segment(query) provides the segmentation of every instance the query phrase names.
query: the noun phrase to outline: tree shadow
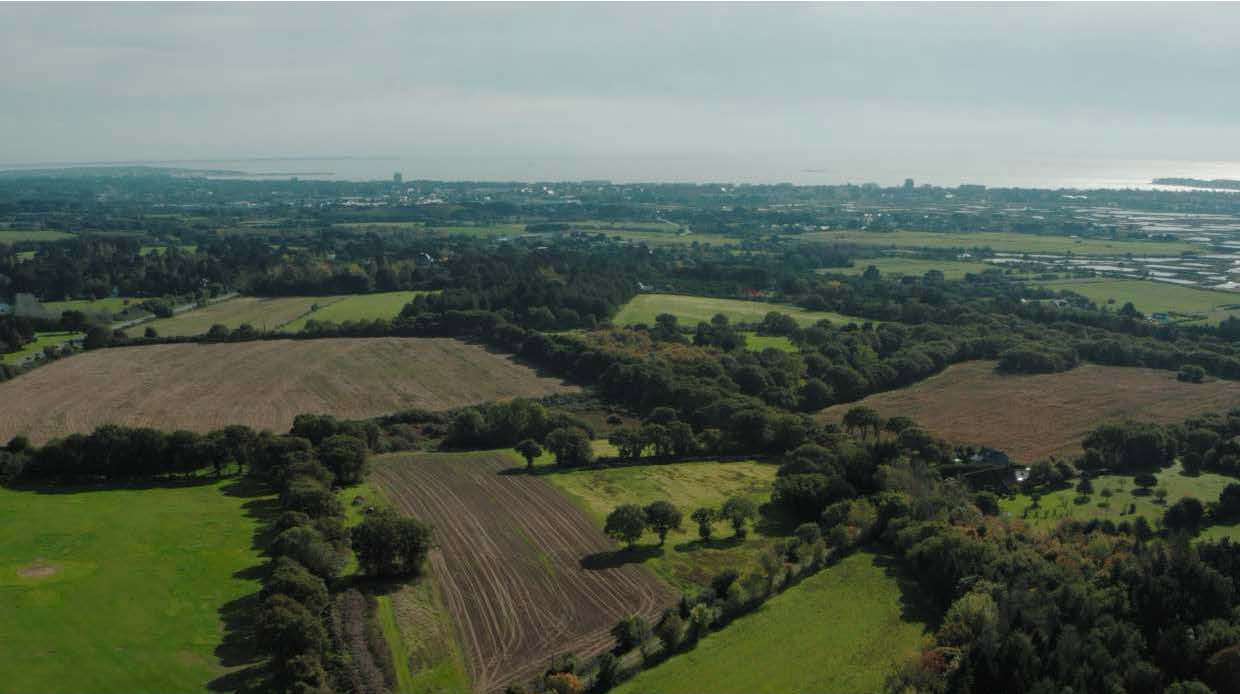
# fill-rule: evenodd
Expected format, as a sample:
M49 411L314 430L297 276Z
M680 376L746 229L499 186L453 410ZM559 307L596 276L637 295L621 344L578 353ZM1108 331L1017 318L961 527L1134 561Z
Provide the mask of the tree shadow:
M591 554L584 557L580 560L581 567L588 570L601 570L617 568L629 563L641 563L647 560L664 555L664 548L656 545L608 551Z
M224 604L219 610L219 617L224 626L224 636L214 652L220 665L235 669L207 683L210 691L259 692L268 691L270 672L255 640L254 618L260 602L260 592L256 591ZM274 522L280 511L280 504L263 481L243 476L222 487L221 492L228 496L247 500L240 506L247 516L258 521L251 539L251 547L264 556L275 533ZM260 581L270 572L270 562L262 561L232 574L236 578Z
M931 603L924 591L910 574L902 559L878 547L867 547L866 551L872 552L873 563L883 569L885 574L896 581L901 593L901 619L906 622L925 623L925 631L930 634L938 629L942 616L941 612Z

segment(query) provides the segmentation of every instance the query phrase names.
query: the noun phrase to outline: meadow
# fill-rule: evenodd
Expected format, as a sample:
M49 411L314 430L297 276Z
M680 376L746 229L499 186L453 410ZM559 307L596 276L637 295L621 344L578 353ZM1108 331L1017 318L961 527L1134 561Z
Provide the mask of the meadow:
M55 316L59 316L62 312L71 310L80 311L88 315L111 315L125 310L130 303L136 304L141 303L142 299L136 299L125 297L109 297L97 299L43 302L43 306Z
M865 694L880 691L887 675L906 659L916 656L928 629L923 616L929 611L918 602L916 588L887 557L859 551L769 600L754 613L742 617L721 630L707 635L695 648L642 673L613 690L618 694L783 694L789 692L830 692L834 694Z
M723 520L715 524L716 537L709 543L698 539L696 524L688 518L694 509L704 506L718 508L729 496L745 496L760 505L768 501L778 466L754 461L740 462L698 462L620 467L607 469L553 471L543 477L562 492L602 528L606 517L615 507L628 503L644 505L660 500L670 501L685 514L682 530L669 533L665 546L656 550L657 537L649 532L643 539L637 556L658 575L681 590L694 590L709 583L710 579L725 567L743 571L756 566L757 556L774 541L761 530L773 530L770 523L762 524L743 542L733 541L731 528Z
M1163 423L1179 422L1192 415L1212 411L1224 412L1240 403L1240 388L1230 381L1212 381L1200 384L1182 383L1172 371L1084 364L1067 372L1034 375L1002 374L995 370L995 362L977 361L950 366L944 372L905 388L872 395L857 403L840 404L823 410L819 418L838 423L848 409L858 404L869 406L884 417L909 416L939 437L955 443L992 446L1007 453L1016 461L1027 464L1050 455L1071 456L1080 454L1080 440L1103 422L1130 419Z
M988 248L996 252L1073 254L1086 255L1121 255L1129 253L1136 255L1177 255L1183 251L1197 251L1202 247L1187 242L1173 241L1119 241L1001 232L971 232L947 233L904 231L886 232L846 231L825 231L802 234L796 238L825 242L847 243L870 246L909 248L959 249Z
M260 588L256 569L263 561L253 546L260 520L253 515L267 500L238 493L237 481L225 481L193 486L44 492L0 489L0 568L0 638L6 657L0 659L0 692L88 692L106 693L201 691L214 679L229 672L217 654L225 634L220 613Z
M329 321L338 324L349 321L384 319L390 320L398 316L402 310L415 296L427 292L405 291L326 297L319 300L319 308L280 327L285 332L298 332L303 329L308 319L323 322Z
M1163 312L1171 314L1189 314L1171 317L1216 323L1232 316L1240 317L1240 293L1203 289L1147 280L1107 278L1057 280L1043 283L1046 288L1053 290L1069 290L1086 297L1095 302L1099 307L1117 311L1127 302L1132 302L1135 308L1148 315L1155 312Z
M1133 475L1102 475L1091 479L1094 491L1081 503L1077 503L1079 495L1074 486L1043 494L1036 505L1028 494L1019 494L1000 500L1001 512L1013 519L1019 519L1034 527L1051 528L1064 519L1084 520L1111 520L1116 522L1141 516L1156 526L1165 512L1167 506L1185 497L1194 497L1204 503L1217 501L1220 493L1229 484L1237 482L1234 478L1207 472L1194 476L1185 475L1182 468L1178 463L1157 473L1158 485L1152 489L1166 489L1165 504L1133 483ZM1214 534L1238 539L1233 526L1216 526ZM1130 514L1129 507L1136 507Z
M24 230L0 229L0 243L33 242L50 242L76 238L76 234L52 230Z
M723 313L733 323L760 323L767 313L774 311L790 315L802 325L810 325L825 318L835 324L864 323L865 319L855 318L832 312L810 311L794 305L671 294L639 294L622 307L613 320L616 325L654 324L658 314L667 313L676 315L682 325L691 327L702 321L708 322L717 314Z
M776 349L782 351L795 353L799 351L795 344L787 337L779 335L762 335L752 331L748 331L743 333L746 339L746 348L753 351L762 351L766 349Z
M944 273L945 278L949 280L961 279L967 274L979 274L987 270L1002 269L998 266L981 262L922 258L898 257L884 257L880 258L854 258L852 268L824 268L817 271L822 274L837 274L860 275L871 265L875 266L882 275L899 275L920 277L932 270L938 270Z
M74 332L47 332L45 333L36 333L34 340L15 352L0 354L0 363L13 364L20 364L33 355L41 354L46 346L58 346L75 339L84 337L84 333Z

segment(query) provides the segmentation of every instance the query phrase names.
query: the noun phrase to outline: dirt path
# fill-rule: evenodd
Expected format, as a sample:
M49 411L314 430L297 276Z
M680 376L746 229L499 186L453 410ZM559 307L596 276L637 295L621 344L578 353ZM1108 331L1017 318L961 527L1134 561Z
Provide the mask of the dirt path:
M639 565L600 569L582 568L582 558L615 548L584 515L544 481L531 476L498 474L517 464L503 453L481 453L474 455L394 455L377 458L373 475L399 510L433 523L439 549L431 554L431 566L456 623L468 659L475 692L494 692L514 681L534 677L557 654L571 652L583 658L599 653L613 643L609 630L622 617L636 612L652 618L676 600L675 594Z

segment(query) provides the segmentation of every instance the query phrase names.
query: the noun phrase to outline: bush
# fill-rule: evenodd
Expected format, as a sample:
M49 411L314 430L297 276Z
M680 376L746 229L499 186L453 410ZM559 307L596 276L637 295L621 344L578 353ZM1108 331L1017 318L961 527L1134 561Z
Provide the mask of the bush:
M288 557L297 561L318 577L325 579L335 576L340 567L340 558L336 551L322 536L318 531L308 527L302 526L288 529L278 535L272 545L272 552L277 557Z

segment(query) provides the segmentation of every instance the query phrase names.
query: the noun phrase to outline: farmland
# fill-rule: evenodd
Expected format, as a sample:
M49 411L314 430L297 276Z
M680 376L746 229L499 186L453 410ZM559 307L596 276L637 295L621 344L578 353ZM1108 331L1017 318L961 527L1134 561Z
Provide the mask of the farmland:
M205 334L213 325L219 324L234 329L246 323L261 331L272 331L308 313L317 305L324 305L333 301L335 297L289 297L271 298L239 297L216 303L167 318L157 320L129 329L130 334L140 335L147 327L154 328L160 336L189 336Z
M1060 280L1044 283L1049 290L1069 290L1093 300L1100 307L1107 307L1117 311L1127 302L1132 302L1137 310L1147 314L1162 312L1173 314L1173 318L1189 317L1215 323L1232 316L1240 316L1240 293L1207 290L1154 281L1104 278Z
M822 274L845 274L858 275L864 272L872 264L883 274L914 276L919 277L932 270L938 270L944 273L945 278L949 280L960 279L970 273L981 273L987 270L1000 269L994 265L972 261L946 260L900 257L884 257L880 258L855 258L853 268L825 268L818 271Z
M216 654L224 633L220 610L258 589L258 581L248 571L262 562L252 543L259 522L245 507L265 500L236 493L235 481L187 486L44 493L0 489L0 522L6 530L0 538L0 596L0 638L6 656L0 659L0 692L73 692L202 691L214 679L228 672Z
M693 694L701 691L722 694L750 694L796 692L866 693L880 691L886 676L902 661L917 654L927 628L915 588L886 557L859 551L777 596L751 615L743 616L723 630L706 636L692 651L678 655L615 689L618 694Z
M709 584L710 579L725 567L742 571L754 563L758 553L770 544L770 539L755 532L743 543L734 544L725 522L718 523L719 540L709 543L698 541L696 526L687 518L694 509L704 506L718 508L726 498L736 495L748 497L759 505L768 502L777 467L770 463L750 462L696 462L556 472L546 475L546 479L562 491L602 527L607 514L621 504L632 503L643 505L659 500L671 501L686 517L681 531L672 531L662 551L649 557L646 563L664 579L681 589L688 590ZM653 545L657 538L648 534L642 542Z
M1080 255L1120 255L1130 253L1134 255L1177 255L1183 251L1198 251L1201 247L1191 243L1176 241L1121 241L1001 232L974 232L946 233L907 231L884 232L846 231L826 231L803 234L798 237L802 239L883 247L951 249L988 248L994 251L1020 253L1072 253Z
M75 234L52 230L24 230L0 229L0 243L35 242L50 242L76 238Z
M0 400L6 403L4 419L0 419L0 441L22 432L37 442L110 423L208 431L234 422L281 432L288 430L295 415L308 412L332 414L348 418L367 417L406 408L446 409L471 403L522 396L535 397L574 389L555 379L543 378L506 356L451 339L385 338L304 340L279 340L221 344L175 344L96 350L51 364L0 385Z
M500 473L517 465L507 452L464 454L394 454L375 458L372 478L396 508L435 525L439 549L431 553L431 571L460 632L475 692L493 692L510 682L533 676L545 667L548 654L573 652L586 657L611 646L610 628L623 616L637 612L652 617L675 600L675 596L644 568L630 564L587 567L583 559L611 555L612 545L591 520L538 476Z
M284 332L297 332L303 329L308 320L339 323L350 321L382 319L392 319L399 315L402 309L418 294L425 292L402 291L394 292L327 297L318 300L319 309L281 326Z
M978 361L955 365L938 375L907 388L874 395L860 401L886 417L909 416L935 434L952 442L992 446L1006 452L1018 461L1028 463L1047 456L1080 454L1079 444L1084 435L1103 422L1127 418L1164 423L1177 422L1197 413L1226 410L1240 404L1240 388L1226 380L1193 385L1177 381L1174 372L1128 367L1111 367L1087 364L1067 372L1038 375L1005 375L995 372L995 362ZM854 403L827 408L820 417L837 422Z
M862 323L865 319L853 318L830 312L811 311L792 305L740 300L669 294L642 294L635 297L622 308L613 320L616 325L654 324L656 316L662 313L669 313L677 316L683 325L692 326L703 321L709 322L716 314L724 314L733 323L753 323L762 321L767 313L775 311L790 315L803 325L808 325L824 319L837 323Z

